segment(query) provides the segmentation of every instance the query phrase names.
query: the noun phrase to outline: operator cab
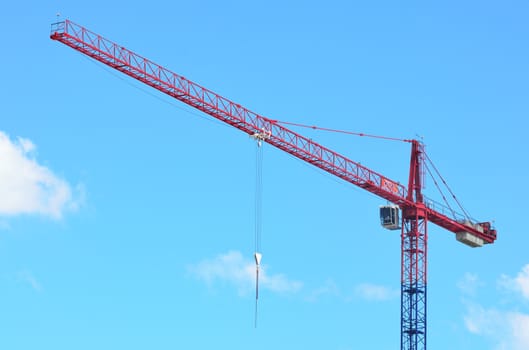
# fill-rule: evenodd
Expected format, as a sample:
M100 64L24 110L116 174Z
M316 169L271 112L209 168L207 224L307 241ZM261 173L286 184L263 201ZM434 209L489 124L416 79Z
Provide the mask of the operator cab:
M384 206L380 206L380 219L381 225L385 228L389 230L397 230L401 228L400 223L399 207L396 205L386 205Z

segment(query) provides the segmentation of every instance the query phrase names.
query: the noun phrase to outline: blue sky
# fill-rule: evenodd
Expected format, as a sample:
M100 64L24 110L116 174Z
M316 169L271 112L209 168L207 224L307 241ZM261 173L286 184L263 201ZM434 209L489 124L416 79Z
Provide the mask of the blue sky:
M428 153L467 210L479 220L493 220L499 232L496 244L473 250L455 241L453 234L429 225L428 349L529 349L529 239L526 233L529 89L528 6L524 1L447 1L434 4L417 1L328 2L292 1L96 2L48 1L8 2L0 12L3 69L0 97L0 349L248 349L394 349L400 346L400 234L381 229L377 215L381 200L270 147L263 148L263 271L259 303L258 328L254 328L254 295L253 282L255 142L243 134L93 62L47 37L58 13L258 113L274 119L400 138L423 137ZM406 182L410 145L302 129L297 131L397 181ZM427 180L426 194L437 199L435 185Z

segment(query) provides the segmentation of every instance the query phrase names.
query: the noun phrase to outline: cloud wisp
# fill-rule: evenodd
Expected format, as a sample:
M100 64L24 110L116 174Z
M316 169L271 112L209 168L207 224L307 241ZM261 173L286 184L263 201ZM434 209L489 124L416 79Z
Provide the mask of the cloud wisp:
M336 283L332 279L328 279L323 285L310 291L308 295L305 298L306 301L311 302L315 302L325 297L342 297L342 293L340 289Z
M354 292L356 296L368 301L388 301L397 298L399 295L399 290L386 287L386 286L368 283L363 283L356 286Z
M56 175L48 168L39 164L35 158L36 147L30 140L22 138L12 139L4 132L0 131L0 178L0 216L13 216L23 214L38 214L50 217L54 219L61 219L65 210L76 210L81 202L82 196L75 200L71 186L67 182ZM82 195L82 188L78 187L76 191Z
M366 283L358 284L354 289L344 292L332 279L328 279L319 287L307 289L303 282L291 279L282 273L271 274L267 265L261 265L259 284L260 288L279 294L296 294L307 302L316 302L322 299L335 298L343 302L350 302L355 299L373 302L383 302L397 299L400 291L381 285ZM221 285L227 285L235 289L240 296L247 296L255 290L256 267L253 259L245 258L240 251L230 251L209 259L205 259L195 264L190 265L186 268L190 274L212 288Z
M485 308L480 305L473 303L467 303L467 311L464 317L464 322L467 329L471 333L491 339L494 343L497 349L522 350L529 349L529 315L516 311L506 311L493 308Z
M43 288L39 281L37 280L31 271L27 270L22 270L18 272L18 280L23 283L30 286L31 288L37 292L41 292Z
M255 264L252 259L244 258L241 252L237 251L230 251L226 253L218 255L212 259L206 259L196 264L188 266L188 271L197 278L210 286L220 283L228 284L235 288L239 295L248 295L255 287L255 281L256 271ZM301 290L303 283L299 281L292 280L283 274L269 274L267 265L261 265L259 287L277 293L295 293Z
M519 293L521 297L528 301L529 301L529 263L522 268L522 269L517 275L516 277L511 277L506 275L502 275L499 282L500 286L516 293Z
M518 308L514 310L507 310L494 307L484 307L475 301L470 301L465 299L466 313L463 318L466 329L471 333L488 338L495 344L496 349L524 350L529 349L529 314L519 310ZM501 290L515 293L517 298L521 298L526 306L529 301L529 264L523 267L516 277L511 277L503 274L498 280L498 284ZM475 288L471 289L473 293L467 293L467 284L463 283L459 286L463 293L471 296L475 296ZM471 285L475 286L478 281L477 276L472 275L471 281ZM465 277L466 283L469 279Z
M467 271L463 277L457 284L457 286L460 290L462 292L466 295L471 296L475 296L477 292L478 288L482 286L482 284L479 280L478 276L476 274L468 273Z

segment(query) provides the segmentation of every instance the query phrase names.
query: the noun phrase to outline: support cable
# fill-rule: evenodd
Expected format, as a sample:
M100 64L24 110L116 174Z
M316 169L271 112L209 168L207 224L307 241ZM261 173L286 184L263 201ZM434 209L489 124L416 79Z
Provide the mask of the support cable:
M457 216L455 212L451 207L445 196L440 187L436 179L433 175L429 168L425 163L424 166L429 174L433 181L435 186L439 192L444 202L447 207L451 212L453 217L455 218Z
M458 206L462 211L466 218L466 219L471 220L471 218L467 211L466 211L453 192L436 167L426 153L425 152L425 157L431 165L435 171L438 176L441 180L450 193L452 197Z
M307 125L298 123L288 122L276 120L272 120L273 123L288 125L300 127L313 129L314 130L318 130L331 132L340 133L352 135L363 137L367 137L387 140L394 141L398 141L410 143L413 141L409 139L404 139L391 137L381 136L350 131L335 129L321 127L313 125Z

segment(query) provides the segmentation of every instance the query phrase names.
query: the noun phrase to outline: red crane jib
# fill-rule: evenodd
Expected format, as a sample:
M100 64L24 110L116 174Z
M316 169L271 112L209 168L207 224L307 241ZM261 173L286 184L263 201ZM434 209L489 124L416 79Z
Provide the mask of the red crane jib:
M69 20L52 24L50 39L58 41L94 59L224 122L252 136L257 136L264 141L292 155L399 206L403 209L419 209L427 215L428 220L454 233L466 232L480 238L486 243L493 243L496 237L496 232L488 222L477 223L459 218L452 218L431 206L409 198L408 189L404 186L307 138L280 125L274 121L253 112L240 105L173 72Z

